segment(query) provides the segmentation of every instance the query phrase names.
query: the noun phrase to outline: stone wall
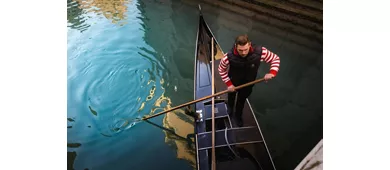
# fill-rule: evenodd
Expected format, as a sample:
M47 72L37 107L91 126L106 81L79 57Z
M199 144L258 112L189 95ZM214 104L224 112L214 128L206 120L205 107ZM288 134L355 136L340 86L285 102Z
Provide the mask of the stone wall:
M315 40L322 43L323 20L322 0L250 0L199 0L201 1L218 7L224 9L250 17L275 26L289 31L302 36L308 38Z

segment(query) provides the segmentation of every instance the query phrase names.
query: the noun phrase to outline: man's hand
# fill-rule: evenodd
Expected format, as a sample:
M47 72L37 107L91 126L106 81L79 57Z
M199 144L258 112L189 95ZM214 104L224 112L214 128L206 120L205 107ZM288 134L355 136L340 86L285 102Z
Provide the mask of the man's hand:
M235 90L235 86L234 85L230 85L229 87L228 85L228 90L232 92L236 91Z
M269 73L265 75L264 78L266 81L269 80L271 80L274 76L275 75Z

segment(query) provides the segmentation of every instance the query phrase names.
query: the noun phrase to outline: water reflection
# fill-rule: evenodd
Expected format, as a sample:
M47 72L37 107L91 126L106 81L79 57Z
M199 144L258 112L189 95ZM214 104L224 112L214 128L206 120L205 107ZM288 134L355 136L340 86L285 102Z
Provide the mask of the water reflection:
M97 112L90 107L92 106L88 106L90 111L93 115L97 116Z
M86 19L84 15L82 15L86 12L78 6L81 6L75 1L71 0L67 0L67 15L68 27L78 30L81 32L85 31L90 25L86 23Z
M186 140L179 140L174 134L167 132L169 131L164 131L166 137L165 139L166 143L175 145L177 150L177 158L180 159L187 160L194 170L196 167L196 150L194 145L190 144L195 142L195 141L193 137L194 130L193 121L185 121L187 120L191 120L188 115L186 115L182 109L178 109L178 110L168 113L164 118L163 123L163 127L166 129L171 129L175 131L173 132L179 136L186 136Z
M126 4L132 1L130 0L75 0L80 4L80 8L84 9L88 12L92 12L98 14L98 15L102 15L106 18L112 21L112 23L118 23L122 20L126 19L126 14L127 8Z
M81 144L79 143L67 143L67 147L72 148L77 148L81 146Z
M151 80L160 79L160 83L163 93L156 101L150 114L154 114L160 111L169 109L175 105L182 103L191 99L193 93L192 89L193 79L193 53L196 28L196 22L193 21L196 19L196 9L188 6L183 6L180 1L167 1L158 3L150 1L138 1L137 8L142 15L138 18L142 21L142 28L145 33L143 38L145 42L151 46L155 52L151 51L146 48L139 48L141 52L139 54L152 63L152 67L147 71ZM178 159L185 160L195 169L196 161L196 155L194 146L189 144L195 140L191 136L194 132L193 119L186 115L182 109L178 109L164 115L162 126L157 126L162 129L165 135L165 141L169 146L173 146L176 150L176 156ZM175 87L179 87L179 94L177 90ZM155 56L153 59L147 56ZM185 16L180 14L186 13Z
M78 30L82 32L86 30L91 26L90 23L87 23L87 19L92 18L89 14L95 14L99 16L103 16L107 19L111 21L112 23L122 25L126 24L125 20L127 17L126 13L127 11L127 4L133 2L130 0L67 0L67 13L68 27Z
M78 154L74 151L72 152L67 152L67 168L68 170L73 169L74 169L73 167L75 159L77 155Z
M174 140L180 140L186 142L187 142L188 146L194 145L194 143L191 139L191 137L190 139L191 134L189 134L188 133L187 138L186 138L177 134L174 130L167 128L163 126L161 126L149 120L145 120L145 122L150 124L156 127L161 129L162 130L163 130L171 135L173 135L172 138Z

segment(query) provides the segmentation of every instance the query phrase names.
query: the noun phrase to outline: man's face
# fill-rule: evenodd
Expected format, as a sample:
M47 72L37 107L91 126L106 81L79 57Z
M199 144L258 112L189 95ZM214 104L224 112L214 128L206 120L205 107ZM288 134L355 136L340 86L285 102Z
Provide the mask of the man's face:
M238 43L236 48L238 53L241 57L246 57L249 52L250 46L252 44L248 43L245 45L238 45Z

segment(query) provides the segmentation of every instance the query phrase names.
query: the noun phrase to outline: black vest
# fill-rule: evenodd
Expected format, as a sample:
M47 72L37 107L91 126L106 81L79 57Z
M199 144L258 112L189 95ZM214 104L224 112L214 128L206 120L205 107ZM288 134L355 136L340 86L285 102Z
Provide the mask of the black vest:
M234 53L234 46L232 49L228 54L227 56L229 61L230 68L229 69L228 75L232 82L234 86L238 86L255 80L257 76L257 72L260 65L260 61L262 52L262 50L261 46L253 46L253 52L249 52L247 56L246 57L242 57L237 54L236 56Z

